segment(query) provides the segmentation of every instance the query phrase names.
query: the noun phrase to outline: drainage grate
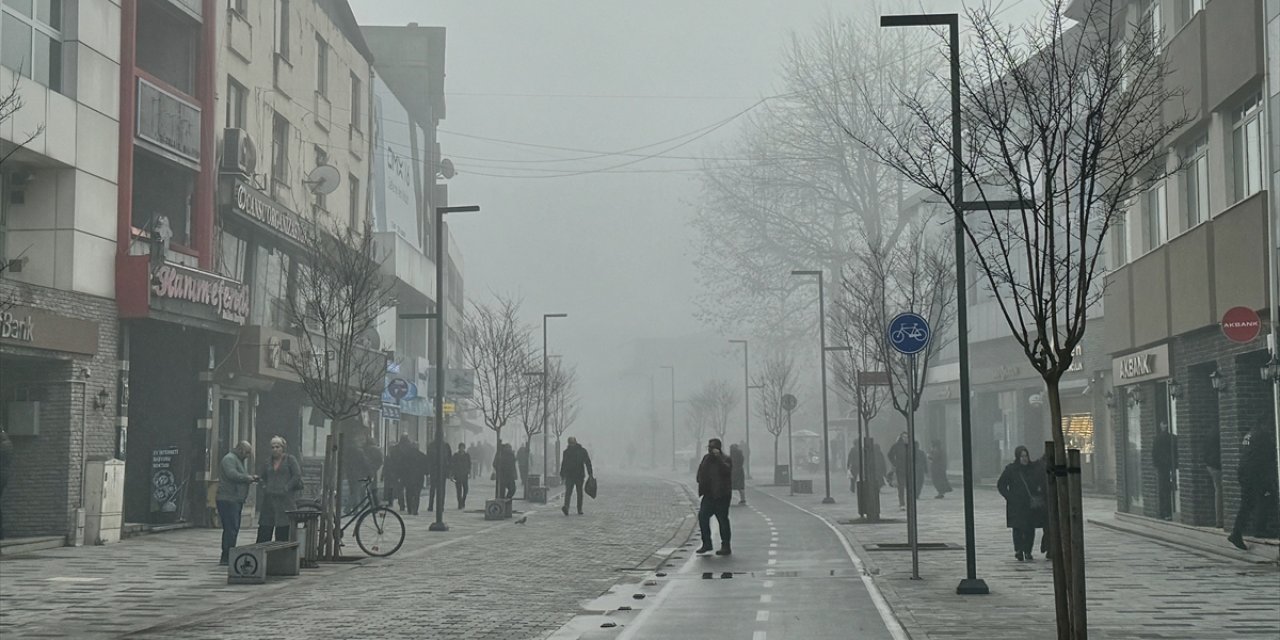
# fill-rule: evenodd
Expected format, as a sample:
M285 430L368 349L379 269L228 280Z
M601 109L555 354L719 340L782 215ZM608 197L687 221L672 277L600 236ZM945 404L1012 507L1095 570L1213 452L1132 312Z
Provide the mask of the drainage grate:
M837 520L837 524L846 525L871 525L894 524L905 522L905 520L889 518L881 518L872 520L864 518L850 519L846 518Z
M869 551L911 551L911 545L907 543L881 543L864 545L864 548ZM964 546L947 543L942 543L922 542L917 545L919 550L926 551L963 550Z

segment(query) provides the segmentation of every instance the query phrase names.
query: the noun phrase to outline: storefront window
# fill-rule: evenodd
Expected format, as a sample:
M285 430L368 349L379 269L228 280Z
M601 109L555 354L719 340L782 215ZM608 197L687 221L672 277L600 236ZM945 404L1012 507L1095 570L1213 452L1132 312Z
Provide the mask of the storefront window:
M1141 406L1134 401L1127 401L1125 429L1124 473L1126 497L1130 512L1140 512L1143 506L1142 487L1142 471Z
M222 231L219 235L219 243L216 268L218 274L239 281L243 282L245 278L245 267L247 255L247 244L245 240L227 231Z
M252 289L253 301L251 312L255 324L286 330L289 328L288 315L288 303L290 290L292 262L287 254L269 247L258 246L256 254L255 267L255 275Z
M1092 414L1069 414L1062 416L1062 426L1068 449L1078 449L1082 455L1092 455L1094 451L1094 420Z

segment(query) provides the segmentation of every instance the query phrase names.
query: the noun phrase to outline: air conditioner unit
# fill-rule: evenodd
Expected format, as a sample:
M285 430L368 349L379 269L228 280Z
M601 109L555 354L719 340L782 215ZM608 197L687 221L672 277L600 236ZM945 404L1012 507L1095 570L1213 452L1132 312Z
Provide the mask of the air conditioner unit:
M234 128L229 128L224 131L222 166L223 171L241 174L245 176L252 176L256 172L258 157L256 146L246 131Z

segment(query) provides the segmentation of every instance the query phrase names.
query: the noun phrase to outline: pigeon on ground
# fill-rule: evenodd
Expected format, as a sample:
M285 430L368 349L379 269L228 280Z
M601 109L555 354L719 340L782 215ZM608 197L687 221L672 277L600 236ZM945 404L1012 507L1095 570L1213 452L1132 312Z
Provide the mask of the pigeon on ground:
M524 516L519 519L515 521L515 524L521 525L526 524L528 516Z

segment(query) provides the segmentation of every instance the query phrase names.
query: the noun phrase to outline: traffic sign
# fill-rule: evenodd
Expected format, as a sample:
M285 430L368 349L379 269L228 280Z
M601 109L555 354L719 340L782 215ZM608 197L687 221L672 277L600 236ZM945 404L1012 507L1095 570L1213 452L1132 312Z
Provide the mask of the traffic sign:
M906 355L913 355L924 351L930 341L931 336L929 324L922 316L911 312L905 312L897 315L890 322L888 328L888 336L892 347L897 351Z
M1261 331L1261 321L1259 316L1252 308L1237 306L1226 311L1222 319L1221 325L1224 335L1230 340L1237 343L1248 343L1257 338Z
M797 405L797 400L795 396L788 393L781 398L781 405L784 410L789 412L795 409Z

